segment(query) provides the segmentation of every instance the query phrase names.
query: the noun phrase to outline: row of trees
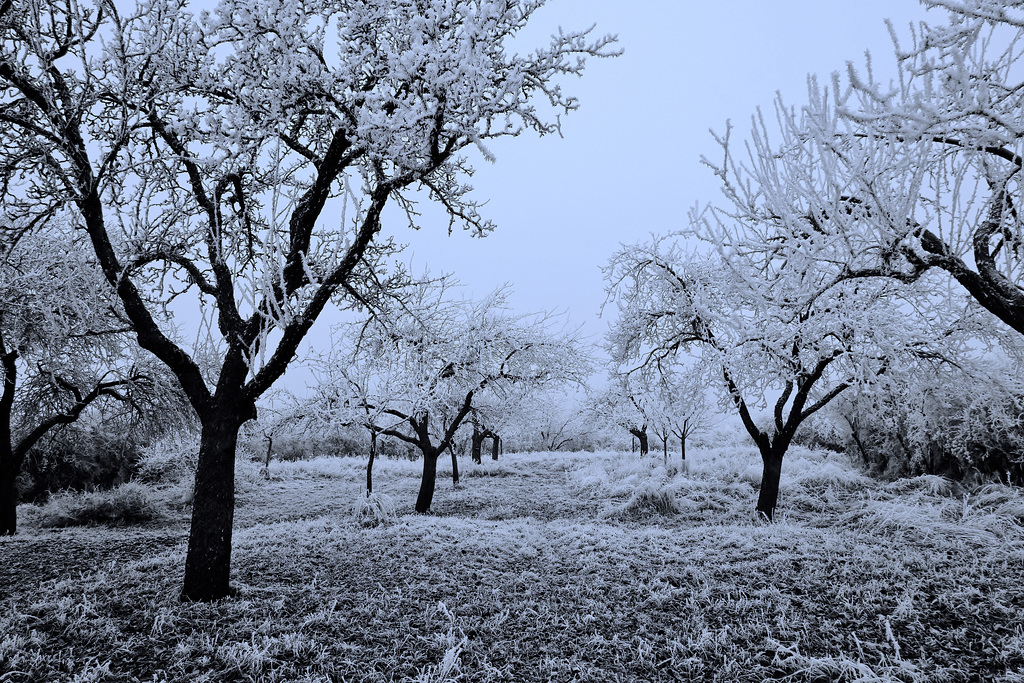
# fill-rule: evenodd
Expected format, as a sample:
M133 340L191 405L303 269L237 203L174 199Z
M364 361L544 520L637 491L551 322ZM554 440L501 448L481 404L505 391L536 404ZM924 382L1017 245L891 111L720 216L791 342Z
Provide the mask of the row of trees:
M626 371L613 361L608 384L605 390L593 396L587 410L594 424L612 424L628 432L637 444L641 456L649 454L651 434L663 443L663 456L667 459L668 442L673 438L679 440L681 460L685 463L687 440L713 425L715 418L715 406L709 391L709 380L701 374L701 368L666 362L648 367L651 372L637 373Z
M623 249L613 257L606 271L610 299L618 305L619 318L609 337L615 369L624 376L651 377L686 353L719 377L724 396L760 450L764 469L757 510L770 520L776 507L782 461L800 426L842 396L856 393L858 410L913 396L927 373L947 384L964 377L982 404L989 429L1019 430L1019 361L1024 323L1024 293L1021 288L1022 227L1021 223L1022 97L1018 79L1022 2L924 0L924 5L948 10L949 24L919 26L909 47L896 43L898 79L883 84L849 66L845 80L837 75L826 89L810 78L808 103L794 109L778 99L773 122L758 112L748 142L735 146L729 129L720 139L722 161L704 161L721 180L724 202L692 211L687 229Z
M512 417L537 401L544 392L569 385L581 385L591 373L591 360L576 331L560 325L557 316L514 314L508 304L508 288L501 288L479 302L452 297L453 282L445 276L434 281L426 277L411 286L394 306L379 310L366 321L336 328L330 351L320 361L316 391L287 410L306 431L325 431L340 425L358 424L368 431L371 455L367 468L367 494L372 493L372 469L378 435L387 436L409 444L422 454L423 473L415 510L429 511L435 489L437 458L450 451L456 479L459 475L455 447L456 435L467 425L472 431L473 459L479 462L483 438L500 439Z

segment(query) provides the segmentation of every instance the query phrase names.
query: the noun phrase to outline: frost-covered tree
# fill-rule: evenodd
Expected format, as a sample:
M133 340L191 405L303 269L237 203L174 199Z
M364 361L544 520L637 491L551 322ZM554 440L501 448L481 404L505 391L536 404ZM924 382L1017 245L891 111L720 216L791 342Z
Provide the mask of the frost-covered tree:
M512 313L507 304L508 289L502 288L478 302L450 297L447 280L415 284L397 309L380 313L362 325L351 326L347 338L335 341L331 356L339 360L327 364L319 393L354 411L360 420L367 419L377 433L409 443L423 454L423 474L415 508L418 513L428 511L434 495L438 457L452 448L457 432L471 417L475 405L484 397L490 408L506 400L515 405L528 399L529 395L557 385L582 382L589 374L590 364L575 331L555 328L557 320L549 315L521 315ZM352 396L353 383L347 380L333 381L329 368L359 367L367 380L358 395Z
M969 0L962 2L926 0L925 4L946 11L938 23L918 25L905 45L894 30L898 75L892 82L876 79L870 60L864 72L850 65L845 77L836 74L827 88L810 78L807 102L794 109L778 99L771 118L758 112L749 137L740 147L731 140L731 129L719 139L723 156L706 162L721 180L725 201L694 216L691 233L709 242L723 259L785 264L797 270L812 262L823 277L817 281L817 291L833 291L836 286L891 287L880 280L913 285L916 300L926 300L936 322L931 327L932 343L950 343L949 320L964 314L959 337L961 345L999 333L998 328L963 302L963 290L988 313L1018 333L1024 333L1024 298L1021 287L1021 166L1024 162L1021 81L1022 4ZM922 452L911 443L928 430L915 428L943 414L948 422L962 424L1013 424L984 411L973 410L976 397L989 395L990 383L979 379L964 396L962 417L951 414L940 392L897 390L887 395L902 409L881 410L878 392L858 392L856 419L861 426L875 405L877 421L904 452ZM897 388L896 378L908 373L904 387L926 387L909 366L891 371L884 384ZM970 362L961 355L957 363L964 368Z
M0 366L4 383L0 397L0 535L16 534L17 479L29 451L49 432L74 422L107 401L119 404L121 411L146 422L166 423L180 416L185 423L189 410L176 401L181 395L165 383L166 375L139 358L139 349L132 344L124 315L115 294L94 262L84 256L89 253L70 234L26 234L0 256Z
M648 403L651 398L645 382L636 374L611 371L608 378L608 386L594 397L589 405L589 409L595 421L616 425L626 430L637 443L641 457L649 453L650 410Z
M749 140L741 148L722 137L723 159L708 162L721 178L731 204L722 211L747 225L758 223L763 227L757 250L770 251L780 258L816 258L837 264L836 278L890 278L910 283L935 270L944 273L970 294L979 304L1016 331L1024 334L1024 293L1022 289L1022 257L1024 253L1020 209L1024 202L1024 77L1024 4L989 0L924 0L924 5L937 10L935 23L920 23L905 40L893 29L897 74L894 80L877 79L870 60L864 70L851 65L845 77L836 74L827 88L811 78L807 102L793 109L778 100L773 118L757 115Z
M737 410L745 428L760 450L764 470L756 510L770 520L777 504L783 459L800 425L851 386L868 383L905 358L950 357L960 351L959 318L948 321L948 334L934 335L932 316L944 312L930 308L927 299L898 283L833 282L834 272L815 260L775 259L742 247L747 243L738 238L724 259L696 257L684 251L674 235L621 249L612 259L606 271L610 299L618 305L618 316L609 335L613 361L629 374L641 374L691 353L720 378L725 400ZM770 408L769 414L761 420L757 412ZM756 234L745 235L756 245ZM735 234L744 235L742 225Z
M680 454L683 466L687 467L686 446L689 438L705 430L711 425L714 415L714 406L708 390L710 381L702 372L700 367L680 367L664 363L655 365L650 389L655 398L651 404L652 420L663 441L664 458L668 461L667 444L669 437L676 437L680 443ZM652 368L648 367L648 377Z
M534 417L529 422L536 450L555 452L565 449L576 450L588 447L592 442L589 433L591 425L587 424L584 413L577 401L570 396L556 394L547 396L533 404ZM520 438L526 441L529 435L524 433Z
M580 398L572 388L568 391L556 387L546 391L531 392L515 403L492 402L484 396L481 425L486 424L490 433L500 435L497 444L515 452L553 452L565 449L578 450L591 444L592 425L585 422L586 414L580 404ZM495 442L490 443L492 458L496 459Z
M477 464L481 464L483 448L486 441L490 439L491 459L497 461L504 435L506 435L508 426L516 421L516 417L523 414L526 409L522 399L527 399L526 395L500 397L485 393L477 396L472 410L468 419L471 429L469 440L471 460Z
M486 141L530 129L543 134L558 131L559 115L578 105L557 86L558 76L581 74L587 56L608 54L609 38L588 39L587 32L558 33L545 48L511 52L509 45L543 4L542 0L326 0L222 0L212 10L193 15L187 0L143 0L134 5L110 0L25 0L0 4L0 197L4 213L35 226L64 206L75 211L107 280L115 287L140 345L158 357L177 377L201 424L199 459L182 598L212 600L229 594L235 451L240 425L254 417L256 401L285 371L313 323L332 299L358 301L374 294L376 261L391 245L378 239L385 205L397 205L415 223L417 197L438 203L456 224L484 234L493 226L479 214L465 179L473 172L465 153L476 148L487 158ZM210 372L202 371L199 349L178 343L157 318L170 301L201 314L215 352Z

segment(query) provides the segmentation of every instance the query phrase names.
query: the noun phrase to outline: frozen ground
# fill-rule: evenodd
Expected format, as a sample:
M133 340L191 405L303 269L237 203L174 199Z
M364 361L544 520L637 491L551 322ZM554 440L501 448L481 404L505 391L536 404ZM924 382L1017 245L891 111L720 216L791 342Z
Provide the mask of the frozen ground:
M240 479L233 564L239 597L215 605L178 604L188 510L169 506L166 519L140 529L39 529L43 511L22 507L23 534L0 542L10 594L0 606L0 681L658 681L662 680L923 681L1024 680L1024 500L1018 491L997 484L968 492L933 476L882 485L859 474L840 457L796 449L786 461L778 522L766 527L752 516L758 470L753 450L734 446L694 451L689 473L629 454L514 454L478 467L463 463L463 484L455 490L443 467L431 516L409 515L418 485L418 463L382 460L374 472L380 499L370 511L359 504L365 463L351 458L273 465L269 483L247 468ZM11 563L29 564L31 573L18 572Z

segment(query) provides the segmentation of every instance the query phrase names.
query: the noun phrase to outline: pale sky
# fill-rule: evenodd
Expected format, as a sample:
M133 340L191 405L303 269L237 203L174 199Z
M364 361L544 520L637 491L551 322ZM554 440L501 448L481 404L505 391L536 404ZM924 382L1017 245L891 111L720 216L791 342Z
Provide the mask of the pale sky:
M498 162L479 161L473 183L477 199L490 201L483 211L498 227L483 240L460 233L447 237L445 224L427 225L420 232L398 231L417 270L427 265L433 273L453 272L471 294L481 296L507 281L514 286L513 304L523 312L563 309L597 342L608 324L596 316L604 298L601 268L620 245L682 227L694 202L718 201L719 190L709 170L700 163L701 154L719 156L709 130L723 131L728 118L737 126L733 136L745 137L757 106L770 110L776 90L797 107L806 99L806 74L815 73L824 79L850 61L863 66L865 49L871 49L876 76L893 73L892 45L884 19L890 17L900 36L906 38L911 20L942 21L938 12L928 12L915 0L802 0L634 1L553 0L534 17L532 40L543 41L560 26L569 31L596 23L595 33L617 33L625 54L615 59L591 60L583 78L564 81L564 91L579 97L581 109L563 120L563 137L526 135L489 144Z

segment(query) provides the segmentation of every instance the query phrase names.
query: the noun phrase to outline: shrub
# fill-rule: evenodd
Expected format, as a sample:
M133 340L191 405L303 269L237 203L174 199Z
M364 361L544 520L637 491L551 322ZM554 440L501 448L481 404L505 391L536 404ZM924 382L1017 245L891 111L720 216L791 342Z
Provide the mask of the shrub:
M142 448L136 468L135 479L143 482L156 484L167 483L176 483L191 477L194 473L198 457L198 434L194 432L179 432L166 435Z
M52 528L99 525L116 526L138 524L160 519L163 515L162 506L154 501L149 490L140 484L128 483L107 491L83 492L66 491L52 495L46 504L40 509L39 521L41 526Z
M45 499L50 494L57 491L108 488L129 481L140 458L141 443L130 433L105 429L102 424L92 425L73 424L55 431L42 440L28 453L23 468L21 498L24 502L33 502Z
M911 400L897 396L841 397L806 423L798 434L797 442L812 447L824 446L844 451L861 462L869 472L890 478L938 475L959 481L980 477L984 480L1024 482L1024 422L1020 408L1024 397L1013 395L999 397L975 396L957 389L958 383L950 382L950 386L932 387L931 392L940 394L939 398L928 395Z

